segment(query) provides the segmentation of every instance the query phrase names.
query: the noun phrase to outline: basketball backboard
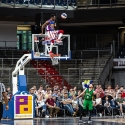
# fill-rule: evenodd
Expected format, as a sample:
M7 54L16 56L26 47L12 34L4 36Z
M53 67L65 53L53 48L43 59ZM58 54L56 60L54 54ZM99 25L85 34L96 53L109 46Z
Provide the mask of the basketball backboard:
M44 34L40 35L42 34L32 34L32 59L36 59L49 60L51 59L49 53L48 55L47 47L51 46L50 45L50 41L48 40L49 41L45 41L45 39L46 35ZM64 60L71 59L70 43L70 35L68 35L64 34L62 37L62 43L59 44L55 43L54 43L52 51L55 54L59 54L61 55L57 57L53 57L58 59L60 60Z

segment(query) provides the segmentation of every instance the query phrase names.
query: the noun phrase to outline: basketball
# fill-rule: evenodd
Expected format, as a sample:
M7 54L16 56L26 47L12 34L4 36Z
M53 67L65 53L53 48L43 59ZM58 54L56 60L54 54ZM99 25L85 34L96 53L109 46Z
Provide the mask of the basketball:
M61 16L62 19L66 19L67 18L67 14L66 13L62 13Z

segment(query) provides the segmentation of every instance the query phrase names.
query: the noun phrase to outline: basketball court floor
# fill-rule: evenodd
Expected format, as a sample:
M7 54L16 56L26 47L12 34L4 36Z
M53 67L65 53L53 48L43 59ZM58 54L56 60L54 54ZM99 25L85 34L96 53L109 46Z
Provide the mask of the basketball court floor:
M32 120L31 119L23 120L7 120L3 119L0 124L1 125L88 125L87 118L83 118L84 122L85 123L81 123L77 122L79 121L79 119L77 116L76 118L70 117L62 118L63 117L59 118L36 118ZM125 125L125 118L114 118L110 117L104 118L95 117L97 118L92 118L92 122L91 125Z

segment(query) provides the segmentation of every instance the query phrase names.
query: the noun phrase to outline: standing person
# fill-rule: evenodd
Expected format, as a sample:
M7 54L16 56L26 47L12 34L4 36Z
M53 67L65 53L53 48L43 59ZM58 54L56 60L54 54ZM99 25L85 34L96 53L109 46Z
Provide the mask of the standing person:
M56 20L56 16L53 14L52 14L49 20L48 20L43 24L41 28L42 32L42 35L45 27L45 34L47 35L47 39L49 39L51 41L50 50L48 50L49 55L50 54L53 54L52 51L53 46L54 42L54 40L59 43L62 42L61 39L62 36L64 32L63 30L55 30L56 25L55 20ZM57 40L56 38L57 36Z
M89 110L89 121L91 121L91 116L93 108L93 95L97 94L96 93L93 89L93 85L91 84L90 83L89 88L85 89L79 96L76 97L78 98L84 94L84 98L83 109L85 110L85 114L88 108ZM82 114L80 114L80 122L82 119Z
M6 94L6 90L4 84L2 83L0 83L0 122L3 114L3 107L2 100L4 99L6 106L6 110L8 110L9 109L7 95Z

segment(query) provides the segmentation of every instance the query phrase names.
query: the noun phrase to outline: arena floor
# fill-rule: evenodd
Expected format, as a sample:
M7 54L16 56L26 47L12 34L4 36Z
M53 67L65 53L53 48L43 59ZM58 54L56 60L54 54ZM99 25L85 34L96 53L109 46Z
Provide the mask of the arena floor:
M78 123L79 119L80 118L65 117L67 118L36 118L32 120L2 120L0 125L80 125L82 124L86 125L88 124L87 119L88 118L83 118L83 119L85 123L80 123L80 124ZM112 117L108 118L110 117L104 118L99 118L95 117L97 118L92 118L92 122L91 125L125 125L125 117L124 119L122 118L110 118Z

